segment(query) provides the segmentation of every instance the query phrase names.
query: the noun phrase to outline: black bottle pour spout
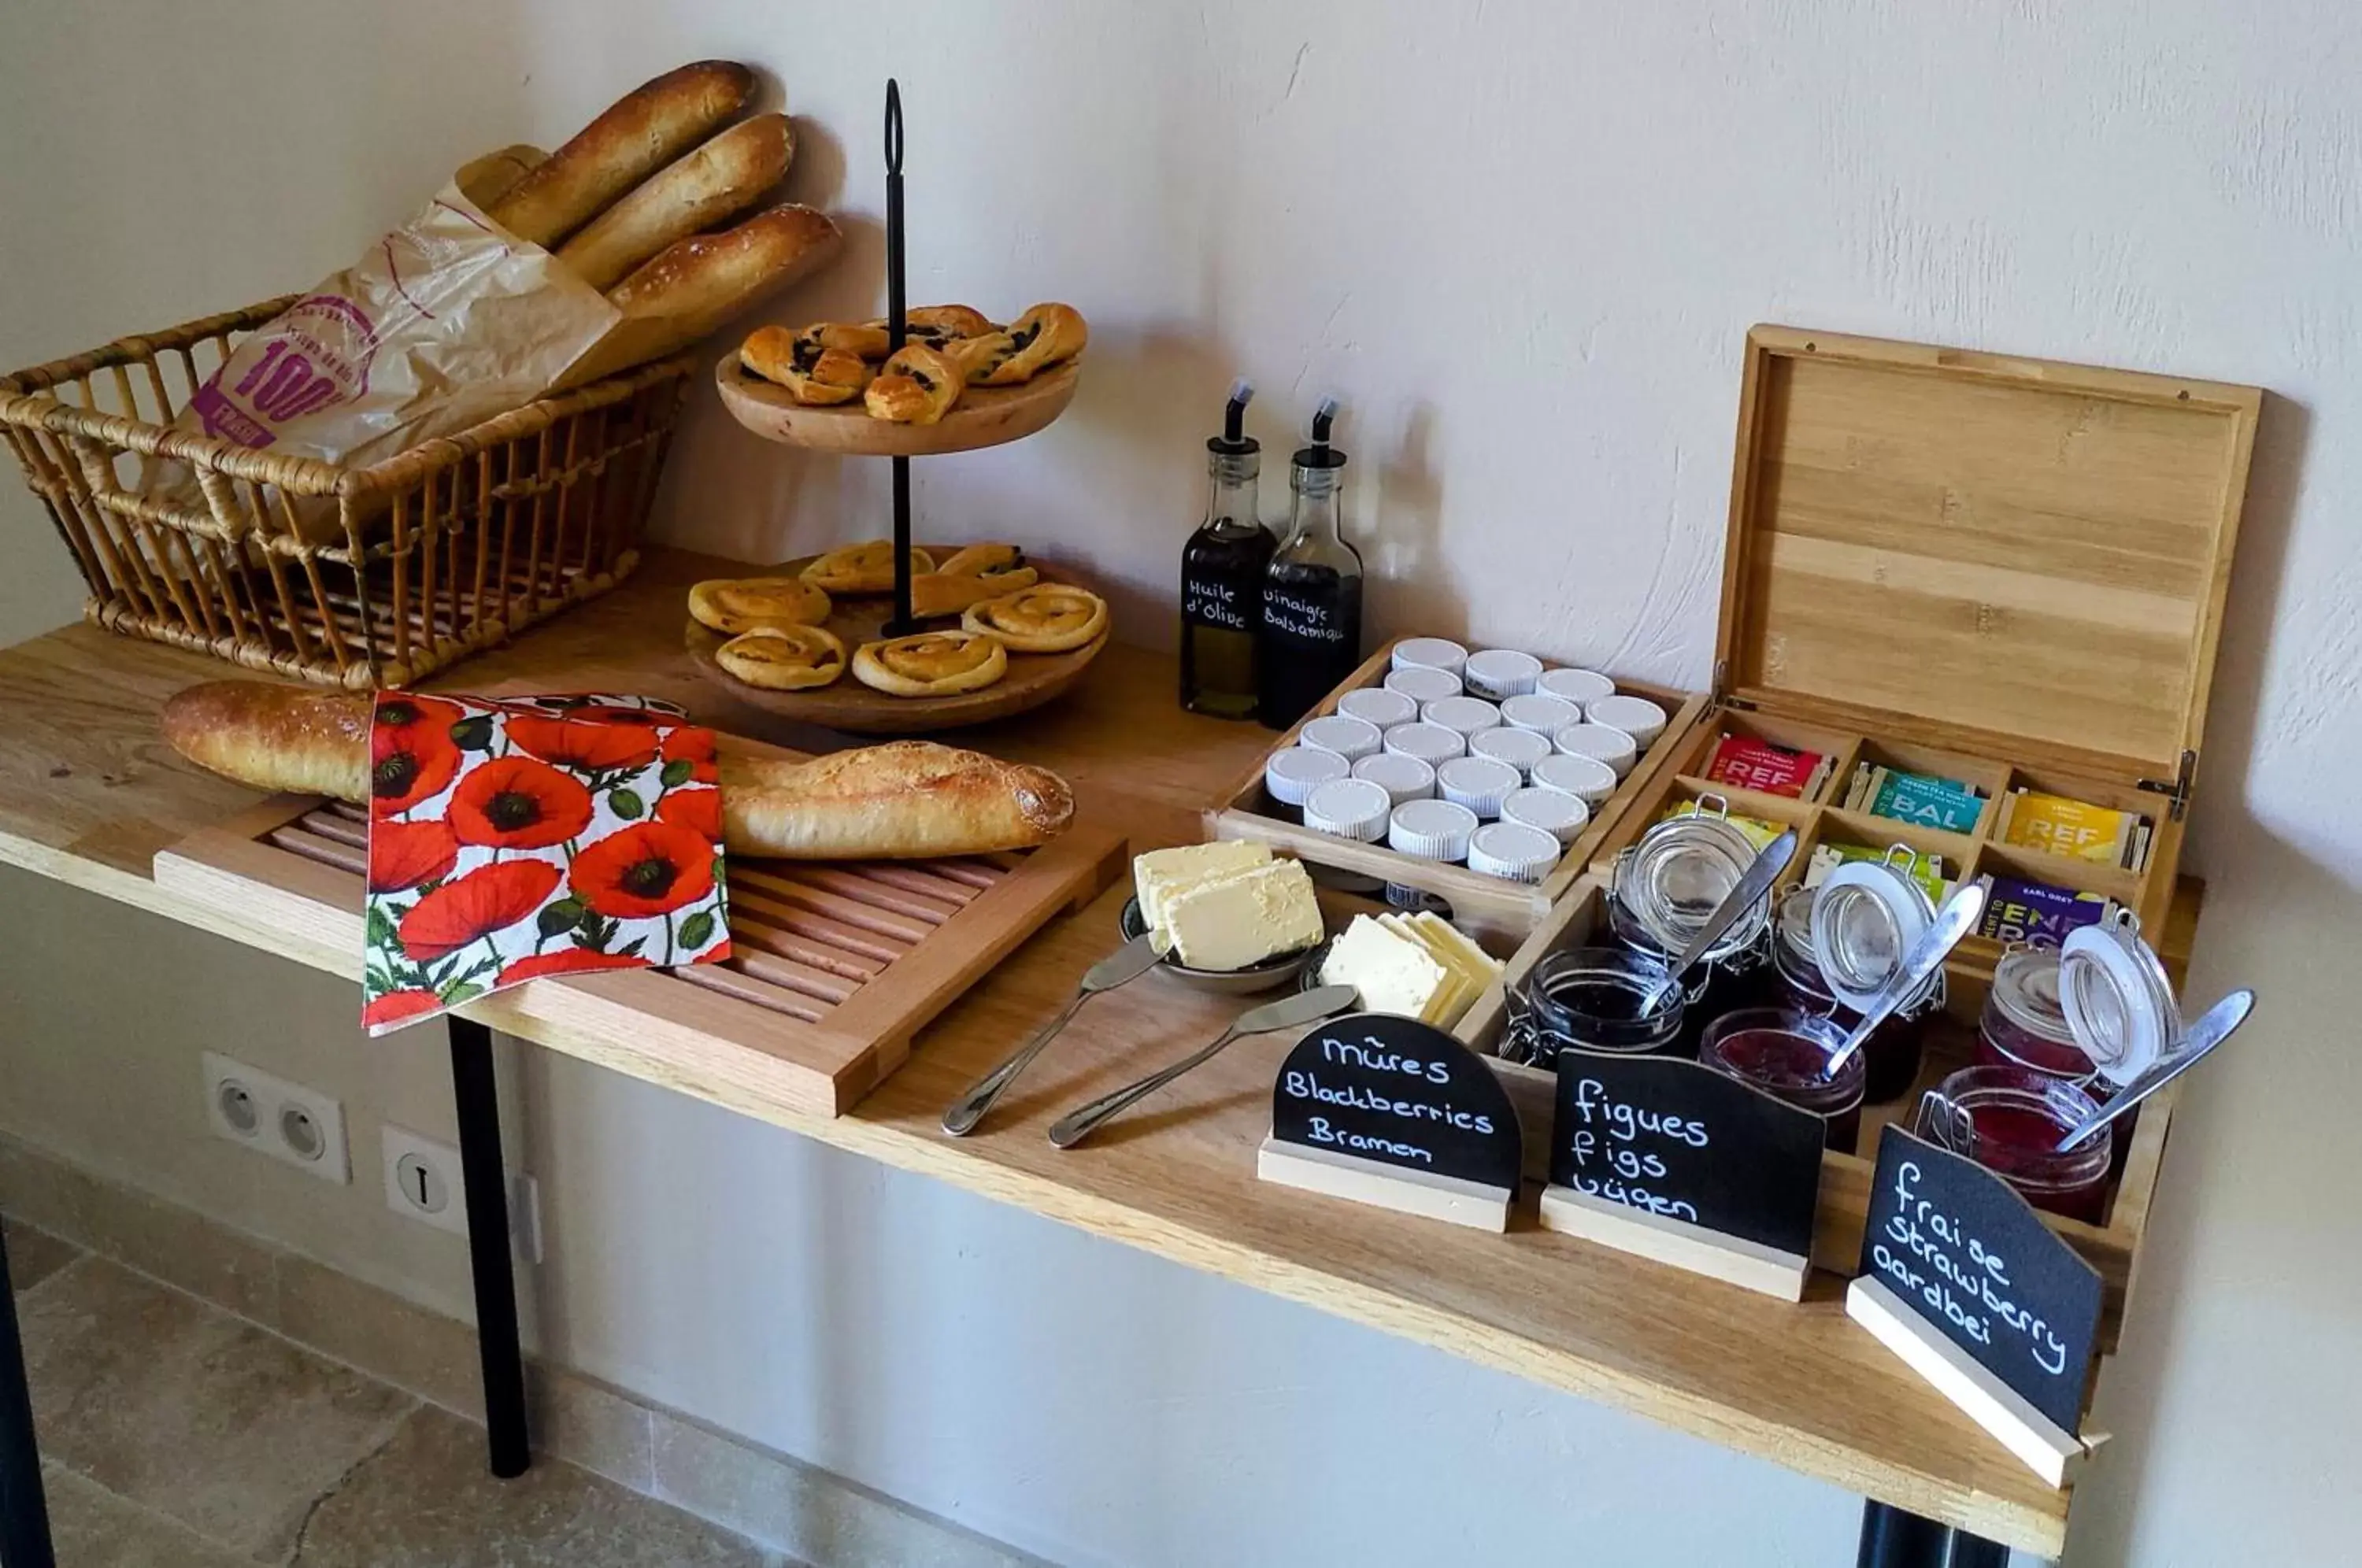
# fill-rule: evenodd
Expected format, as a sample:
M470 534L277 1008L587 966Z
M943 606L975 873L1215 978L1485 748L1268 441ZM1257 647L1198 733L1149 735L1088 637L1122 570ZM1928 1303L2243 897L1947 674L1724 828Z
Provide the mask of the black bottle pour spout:
M1257 441L1243 435L1243 414L1254 393L1252 384L1243 379L1233 381L1226 407L1222 435L1208 439L1208 448L1211 453L1223 456L1245 456L1261 450Z
M1295 466L1307 469L1325 469L1341 468L1346 465L1346 456L1329 446L1334 420L1341 408L1336 398L1323 398L1318 406L1310 425L1310 445L1297 451L1292 459Z

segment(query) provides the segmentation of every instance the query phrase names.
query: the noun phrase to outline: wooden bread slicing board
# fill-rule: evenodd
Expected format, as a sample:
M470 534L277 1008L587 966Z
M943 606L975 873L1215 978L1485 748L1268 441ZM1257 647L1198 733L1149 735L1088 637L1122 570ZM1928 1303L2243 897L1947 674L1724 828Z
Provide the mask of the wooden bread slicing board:
M1049 921L1087 905L1122 871L1126 843L1109 831L1082 823L1032 851L914 861L797 862L732 856L726 868L733 957L716 964L547 977L474 999L461 1010L491 1027L530 1038L561 1029L608 1065L727 1102L787 1103L822 1118L842 1115L909 1057L914 1033ZM301 936L322 966L360 979L367 813L340 803L283 794L158 852L152 868L158 887L238 921Z

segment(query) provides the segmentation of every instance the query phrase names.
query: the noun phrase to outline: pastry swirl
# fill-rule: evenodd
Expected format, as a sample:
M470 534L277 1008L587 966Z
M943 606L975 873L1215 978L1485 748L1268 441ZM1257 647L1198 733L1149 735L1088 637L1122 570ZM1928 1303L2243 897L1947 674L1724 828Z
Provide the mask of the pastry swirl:
M890 540L878 539L844 547L827 552L803 569L801 579L833 595L892 592L894 585L893 547ZM914 547L908 552L913 575L933 571L936 566L927 551Z
M919 619L955 614L986 599L1000 596L1038 581L1037 570L1024 562L1021 550L1011 544L983 544L966 547L944 561L934 572L913 576L911 612Z
M712 630L734 636L767 625L819 625L826 620L833 605L825 591L799 577L701 580L689 591L688 606L692 618Z
M898 696L920 697L947 695L978 689L999 680L1008 670L1007 652L997 636L964 629L922 634L863 645L854 655L853 668L856 679L875 689Z
M944 352L913 340L887 360L866 392L866 405L871 416L893 422L930 426L939 421L959 398L966 381L957 363Z
M767 326L751 335L740 350L740 363L752 373L788 389L801 404L823 406L845 403L862 392L873 377L868 366L857 354L846 348L828 347L813 331L793 335L778 326Z
M962 354L963 368L973 384L998 386L1021 384L1043 370L1078 356L1087 344L1087 326L1080 314L1066 304L1051 303L1033 305L1005 332L978 337Z
M734 679L763 690L809 690L832 684L844 673L847 658L843 642L824 628L810 625L764 625L730 639L715 651L715 661Z
M1106 601L1088 591L1068 585L1039 584L971 606L964 614L963 626L968 631L999 638L1011 649L1024 653L1059 653L1084 646L1103 634L1109 621Z

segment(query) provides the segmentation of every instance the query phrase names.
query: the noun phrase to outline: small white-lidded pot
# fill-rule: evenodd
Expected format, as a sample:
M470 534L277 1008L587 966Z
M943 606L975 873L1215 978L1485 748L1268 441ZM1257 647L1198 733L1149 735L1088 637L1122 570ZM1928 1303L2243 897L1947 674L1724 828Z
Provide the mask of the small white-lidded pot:
M1638 748L1645 751L1665 729L1668 718L1662 707L1642 697L1620 694L1601 698L1584 707L1586 721L1621 730L1632 737Z
M1467 648L1459 643L1440 637L1411 637L1397 643L1391 653L1390 668L1397 670L1415 668L1439 669L1459 677L1470 656Z
M1449 759L1436 767L1437 789L1445 801L1465 807L1484 822L1496 819L1508 796L1523 786L1522 778L1514 767L1493 759L1473 756Z
M1584 713L1580 706L1557 697L1538 691L1508 697L1500 704L1503 722L1513 727L1549 735L1570 724L1582 722Z
M1536 690L1586 707L1593 702L1614 694L1614 684L1607 677L1590 670L1573 668L1547 669L1537 682Z
M1421 722L1448 728L1465 736L1501 723L1500 709L1494 703L1478 697L1462 695L1447 698L1422 705Z
M1385 834L1393 804L1384 788L1367 780L1351 778L1328 781L1315 788L1303 805L1304 826L1356 841L1374 843Z
M1532 692L1543 670L1540 659L1527 653L1506 649L1490 649L1469 655L1461 676L1471 693L1497 701L1509 697Z
M1588 804L1579 796L1549 788L1531 786L1512 792L1503 803L1499 819L1551 833L1562 845L1571 844L1588 824L1591 815Z
M1353 763L1352 777L1377 784L1388 793L1391 807L1407 801L1432 798L1437 779L1432 765L1416 757L1394 752L1384 752Z
M1406 667L1391 670L1384 679L1382 689L1408 697L1420 705L1461 694L1463 686L1457 673L1424 667Z
M1457 863L1465 860L1471 837L1480 826L1474 813L1464 807L1441 800L1411 801L1395 808L1391 816L1387 839L1388 846L1410 857L1444 863Z
M1500 821L1479 827L1470 838L1466 863L1472 871L1521 883L1540 883L1545 879L1561 856L1563 847L1555 836L1540 829Z
M1350 776L1351 764L1337 753L1294 745L1275 753L1265 761L1264 786L1274 801L1287 808L1300 808L1316 786Z
M1473 734L1467 739L1469 756L1487 757L1508 764L1518 769L1521 777L1526 776L1536 763L1554 754L1552 744L1548 735L1525 729L1497 726Z
M1611 766L1594 756L1562 751L1536 764L1529 774L1530 784L1574 796L1593 809L1604 804L1613 793L1617 784L1617 776Z
M1396 724L1414 722L1418 717L1418 702L1410 696L1381 686L1354 690L1341 696L1336 709L1339 713L1375 725L1382 731Z
M1422 722L1395 726L1384 733L1383 750L1419 759L1431 767L1465 753L1465 737L1459 732L1436 724Z
M1355 717L1334 713L1308 721L1298 734L1299 745L1332 752L1345 758L1349 763L1377 753L1382 747L1382 732L1377 725Z
M1567 726L1555 734L1552 740L1559 752L1595 758L1607 765L1619 779L1628 772L1637 760L1639 747L1633 736L1624 731L1601 723L1588 722Z

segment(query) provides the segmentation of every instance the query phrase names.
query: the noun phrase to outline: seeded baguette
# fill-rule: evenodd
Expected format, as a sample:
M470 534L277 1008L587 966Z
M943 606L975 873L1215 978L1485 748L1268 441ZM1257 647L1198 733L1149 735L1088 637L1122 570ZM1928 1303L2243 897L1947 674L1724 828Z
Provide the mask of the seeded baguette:
M489 215L509 231L534 244L550 248L590 221L636 185L701 143L748 101L756 86L753 71L734 61L707 61L688 64L653 79L614 104L496 201Z

